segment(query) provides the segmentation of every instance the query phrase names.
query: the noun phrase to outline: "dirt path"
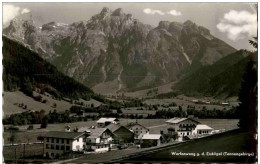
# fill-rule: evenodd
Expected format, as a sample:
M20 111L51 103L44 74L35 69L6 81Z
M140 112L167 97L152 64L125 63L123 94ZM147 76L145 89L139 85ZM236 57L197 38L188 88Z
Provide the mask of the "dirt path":
M161 125L153 126L147 127L150 129L159 127L166 126L168 124L163 124Z
M122 88L121 75L123 71L123 66L119 74L117 79L118 83L118 88L115 93L119 92L121 89Z

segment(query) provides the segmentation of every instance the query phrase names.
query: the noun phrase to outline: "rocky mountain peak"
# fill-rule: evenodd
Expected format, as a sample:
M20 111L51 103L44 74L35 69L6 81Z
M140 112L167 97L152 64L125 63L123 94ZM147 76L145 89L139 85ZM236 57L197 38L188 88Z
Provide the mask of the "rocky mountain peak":
M114 11L112 14L112 16L119 16L124 15L122 8L119 8L115 10Z
M195 23L190 20L188 20L184 22L183 25L188 26L192 26L197 25Z
M107 7L105 7L101 10L100 15L105 16L110 15L111 14L111 10Z
M170 22L168 21L160 21L159 24L159 26L157 27L161 28L168 29L170 25Z

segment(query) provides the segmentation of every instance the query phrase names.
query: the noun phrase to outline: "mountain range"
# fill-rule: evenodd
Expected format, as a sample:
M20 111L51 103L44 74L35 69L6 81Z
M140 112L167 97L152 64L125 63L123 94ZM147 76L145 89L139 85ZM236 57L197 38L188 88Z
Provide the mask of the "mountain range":
M91 17L91 20L77 22L70 24L52 22L45 24L40 27L36 27L33 20L15 19L10 22L10 25L3 30L3 34L8 37L12 38L37 52L41 57L57 67L58 70L91 88L96 92L102 93L102 88L109 86L114 93L121 91L130 91L158 86L171 82L176 81L193 74L201 69L213 65L221 59L236 52L237 50L211 34L207 28L198 25L189 20L183 23L175 22L161 21L156 28L143 23L129 14L124 13L121 8L112 11L108 8L103 8L101 12Z

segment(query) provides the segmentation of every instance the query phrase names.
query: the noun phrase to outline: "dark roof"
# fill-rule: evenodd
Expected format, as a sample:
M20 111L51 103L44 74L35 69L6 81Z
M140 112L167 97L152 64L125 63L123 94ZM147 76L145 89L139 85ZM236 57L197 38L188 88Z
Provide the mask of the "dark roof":
M122 128L124 128L130 132L133 133L132 131L131 131L126 127L119 124L114 124L112 123L107 126L105 127L108 129L113 133L119 129Z
M92 128L86 127L82 127L77 130L80 132L89 132L86 134L91 134L86 138L97 138L101 136L104 132L109 131L111 134L112 132L107 128Z
M132 126L138 125L144 128L150 130L144 126L140 124L135 122L136 123L130 123L125 127L129 128L134 127Z
M113 132L117 130L122 126L120 125L111 123L107 126L106 127L106 128Z
M85 134L86 133L78 132L70 132L54 131L50 131L52 132L47 132L47 133L43 135L43 137L47 137L58 138L71 139L75 139Z

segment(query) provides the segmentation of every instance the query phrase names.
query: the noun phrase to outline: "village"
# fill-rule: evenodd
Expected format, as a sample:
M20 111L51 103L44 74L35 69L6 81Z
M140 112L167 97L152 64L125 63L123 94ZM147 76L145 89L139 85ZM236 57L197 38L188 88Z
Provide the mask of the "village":
M76 153L88 154L89 153L103 153L109 151L124 149L130 147L134 148L139 149L150 147L154 147L169 143L175 141L175 143L211 135L215 133L219 133L219 130L215 130L207 125L202 124L191 117L185 118L181 118L175 117L166 121L165 123L167 128L163 128L159 133L150 133L150 129L146 127L137 122L132 122L125 126L120 125L120 121L116 118L101 118L96 121L97 126L81 127L73 129L69 126L65 127L64 131L51 131L41 136L43 144L43 156L46 157L53 158L62 156L64 154L73 152Z

